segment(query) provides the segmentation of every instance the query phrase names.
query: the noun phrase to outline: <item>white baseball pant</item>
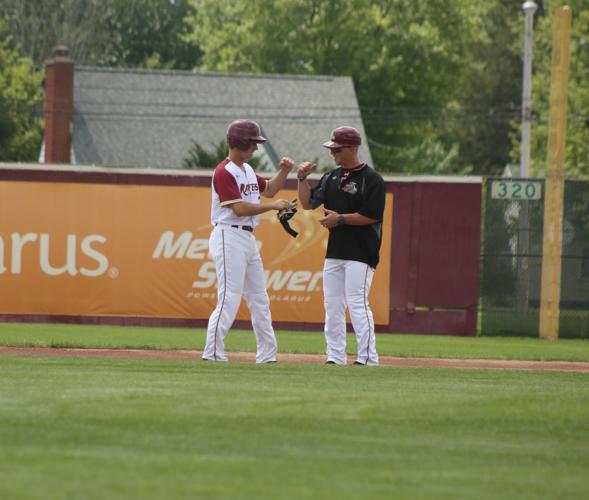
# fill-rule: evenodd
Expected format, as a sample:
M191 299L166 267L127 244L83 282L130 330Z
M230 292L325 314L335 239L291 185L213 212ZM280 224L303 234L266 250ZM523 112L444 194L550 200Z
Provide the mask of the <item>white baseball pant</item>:
M226 225L219 224L213 229L209 242L209 250L215 264L218 284L218 293L217 304L209 320L206 344L202 358L208 360L227 361L224 349L224 340L235 319L243 295L250 311L257 346L256 363L263 363L276 361L277 344L272 324L263 265L257 244L253 233Z
M357 362L367 365L378 365L378 355L376 351L376 342L373 315L368 302L368 297L375 269L364 263L355 261L327 258L324 264L323 278L325 317L325 329L327 361L332 361L343 366L347 363L346 350L346 305L349 312L357 342Z

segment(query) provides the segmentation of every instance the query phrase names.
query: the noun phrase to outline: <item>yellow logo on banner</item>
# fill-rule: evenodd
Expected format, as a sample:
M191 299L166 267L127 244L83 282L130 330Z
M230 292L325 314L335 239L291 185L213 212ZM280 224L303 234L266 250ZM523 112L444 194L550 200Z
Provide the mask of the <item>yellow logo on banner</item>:
M210 233L210 188L192 187L30 182L0 182L0 314L155 317L207 319L215 306L217 290L214 264L208 256L208 240ZM300 210L289 223L300 235L294 239L283 230L273 212L264 214L255 235L261 247L273 320L293 322L323 322L322 272L328 232L316 222L323 212ZM381 260L373 282L370 298L376 324L388 324L392 209L392 194L387 194ZM247 308L242 303L237 319L249 319ZM285 190L279 196L291 199L296 198L296 192Z

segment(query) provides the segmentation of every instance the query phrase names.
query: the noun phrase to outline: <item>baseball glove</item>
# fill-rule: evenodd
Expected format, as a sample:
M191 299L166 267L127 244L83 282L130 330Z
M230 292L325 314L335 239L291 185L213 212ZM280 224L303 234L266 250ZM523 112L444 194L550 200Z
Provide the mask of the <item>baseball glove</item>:
M276 213L279 220L285 231L293 237L297 237L298 232L291 228L289 223L290 219L294 216L297 211L295 206L296 200L294 200L289 208L280 210Z

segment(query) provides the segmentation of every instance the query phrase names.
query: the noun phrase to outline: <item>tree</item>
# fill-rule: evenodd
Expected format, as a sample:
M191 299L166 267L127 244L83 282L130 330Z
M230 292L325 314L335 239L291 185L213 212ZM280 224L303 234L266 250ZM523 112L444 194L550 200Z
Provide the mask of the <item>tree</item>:
M222 140L209 151L195 141L193 141L187 157L182 162L182 167L186 169L195 169L199 168L210 169L214 169L223 159L227 157L228 151L226 142Z
M0 0L0 7L7 21L6 30L20 46L22 55L29 57L39 66L52 57L53 48L57 45L66 45L70 50L71 57L78 65L102 65L122 67L147 67L177 69L190 69L200 63L200 50L184 39L187 29L184 18L192 14L193 9L188 0L75 0Z
M34 71L32 62L29 58L19 57L18 47L14 46L9 38L0 39L0 161L36 161L39 154L42 135L42 120L38 105L41 98L42 90L41 84L43 75Z
M523 37L521 35L523 29L524 15L520 5L507 2L496 2L489 6L489 12L481 22L480 35L471 39L468 57L470 61L466 68L460 97L456 104L457 108L449 127L445 135L459 144L459 154L456 160L462 168L469 168L476 173L486 175L500 175L507 164L515 161L512 157L512 133L514 120L521 120L522 68Z
M108 43L108 34L104 29L109 9L104 3L97 0L0 0L0 7L7 21L6 28L20 48L21 54L33 60L36 66L41 67L45 60L52 58L52 49L57 45L66 45L77 62L87 64L95 61L95 55L104 51Z
M568 103L565 167L565 175L569 178L589 178L589 128L585 122L589 113L589 0L572 0L566 3L572 8L572 23L570 36L569 59ZM552 41L554 22L554 13L557 7L562 5L561 1L547 0L544 3L544 11L539 12L534 38L533 106L535 120L532 125L531 157L531 170L534 175L541 176L545 175L550 104L550 78L552 51ZM518 154L519 143L514 139L513 155Z
M111 8L106 21L106 29L109 35L109 43L106 51L98 60L98 64L121 67L136 67L178 69L191 69L200 64L200 49L185 39L190 27L184 20L187 16L193 15L194 10L188 0L153 0L115 1L111 0Z
M403 164L407 155L402 152L406 148L417 151L424 142L430 144L422 152L435 151L436 155L452 159L447 165L450 172L468 170L468 165L461 169L455 160L456 139L447 134L449 128L444 123L449 113L457 108L465 75L471 61L468 52L468 42L478 35L485 15L490 7L465 1L359 0L193 0L197 12L190 19L194 32L189 38L203 50L203 68L209 70L338 75L348 75L353 78L368 135L373 142L382 146L372 148L378 169L391 171L412 170L412 165Z

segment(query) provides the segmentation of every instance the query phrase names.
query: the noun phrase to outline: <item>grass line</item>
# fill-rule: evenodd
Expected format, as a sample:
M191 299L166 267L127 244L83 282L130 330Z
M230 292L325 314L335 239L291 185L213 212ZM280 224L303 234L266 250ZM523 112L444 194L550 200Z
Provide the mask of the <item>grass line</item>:
M530 338L494 337L461 337L379 334L376 339L379 353L386 356L524 360L578 361L589 362L589 340L563 339L556 341ZM141 349L203 349L206 333L204 329L128 327L114 326L41 324L1 323L0 328L0 345L30 347L108 348ZM321 332L303 332L276 331L280 353L323 354L325 350L324 338ZM230 352L255 352L255 339L252 331L235 330L230 332L226 340L226 349ZM348 334L348 353L353 354L356 346L354 334Z

